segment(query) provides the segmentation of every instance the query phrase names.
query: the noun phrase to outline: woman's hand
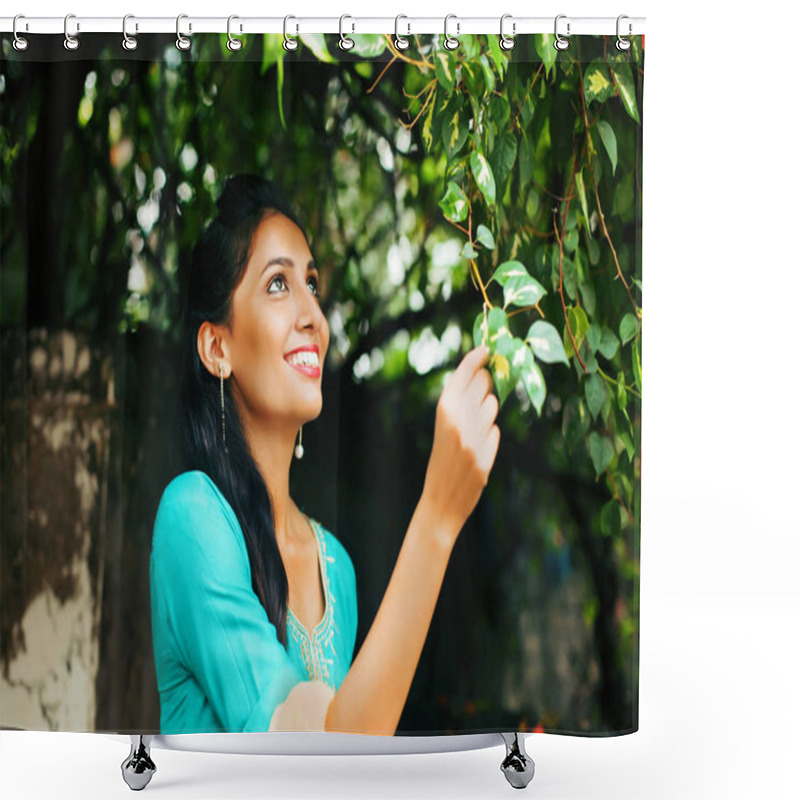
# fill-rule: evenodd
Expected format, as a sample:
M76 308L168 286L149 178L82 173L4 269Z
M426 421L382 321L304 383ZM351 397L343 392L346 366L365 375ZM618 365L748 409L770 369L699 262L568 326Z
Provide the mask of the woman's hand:
M484 367L488 360L489 349L485 346L470 350L446 383L437 405L434 438L423 490L423 499L454 543L461 529L473 511L486 485L499 447L500 433L498 426L494 424L499 408L499 402L492 390L493 386L491 375Z

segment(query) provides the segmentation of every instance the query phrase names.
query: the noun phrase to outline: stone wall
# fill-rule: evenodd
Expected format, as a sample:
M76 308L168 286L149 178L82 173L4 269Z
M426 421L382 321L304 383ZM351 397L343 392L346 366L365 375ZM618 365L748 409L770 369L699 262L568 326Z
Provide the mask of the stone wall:
M5 330L2 335L2 404L0 415L2 458L0 462L2 603L0 613L2 672L0 679L0 721L5 726L41 730L89 731L95 728L96 703L95 688L99 662L99 636L103 596L111 419L116 400L111 352L71 332L38 329L27 332Z

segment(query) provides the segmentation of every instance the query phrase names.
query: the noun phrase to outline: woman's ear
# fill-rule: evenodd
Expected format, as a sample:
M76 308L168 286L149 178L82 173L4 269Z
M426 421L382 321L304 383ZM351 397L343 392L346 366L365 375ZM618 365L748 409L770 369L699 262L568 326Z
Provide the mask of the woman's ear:
M205 320L199 327L197 337L197 346L199 357L206 368L214 377L219 378L220 374L220 362L222 365L222 374L224 379L230 375L232 368L230 363L228 349L224 339L224 326L216 326Z

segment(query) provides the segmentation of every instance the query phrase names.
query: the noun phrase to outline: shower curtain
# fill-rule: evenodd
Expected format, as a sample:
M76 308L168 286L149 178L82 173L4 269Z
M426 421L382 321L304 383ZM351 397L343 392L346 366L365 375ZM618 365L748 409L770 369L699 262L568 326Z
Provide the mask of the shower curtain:
M489 481L454 545L396 735L531 731L585 735L623 734L637 730L642 362L642 116L644 37L632 36L629 49L618 49L616 36L574 36L559 50L552 35L517 35L507 50L495 34L459 36L453 50L442 35L411 35L401 50L392 35L352 34L346 50L336 34L281 34L194 34L179 48L174 34L141 34L132 50L122 46L120 34L80 34L68 48L63 35L30 35L24 51L4 32L0 76L0 313L2 343L0 596L0 724L7 729L159 733L160 699L153 640L150 563L154 522L163 492L180 471L175 450L184 274L227 178L249 173L281 186L302 218L319 275L319 299L331 336L321 381L322 413L302 430L303 459L293 459L289 489L299 508L336 538L352 562L355 586L354 660L371 631L425 481L440 395L466 353L485 343L501 438Z

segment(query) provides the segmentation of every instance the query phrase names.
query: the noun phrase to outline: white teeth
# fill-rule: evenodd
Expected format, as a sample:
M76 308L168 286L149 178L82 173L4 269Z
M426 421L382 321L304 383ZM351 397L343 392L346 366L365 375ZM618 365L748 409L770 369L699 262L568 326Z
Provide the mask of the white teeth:
M316 353L312 352L300 352L287 357L288 364L296 365L300 365L308 367L319 367L319 359Z

